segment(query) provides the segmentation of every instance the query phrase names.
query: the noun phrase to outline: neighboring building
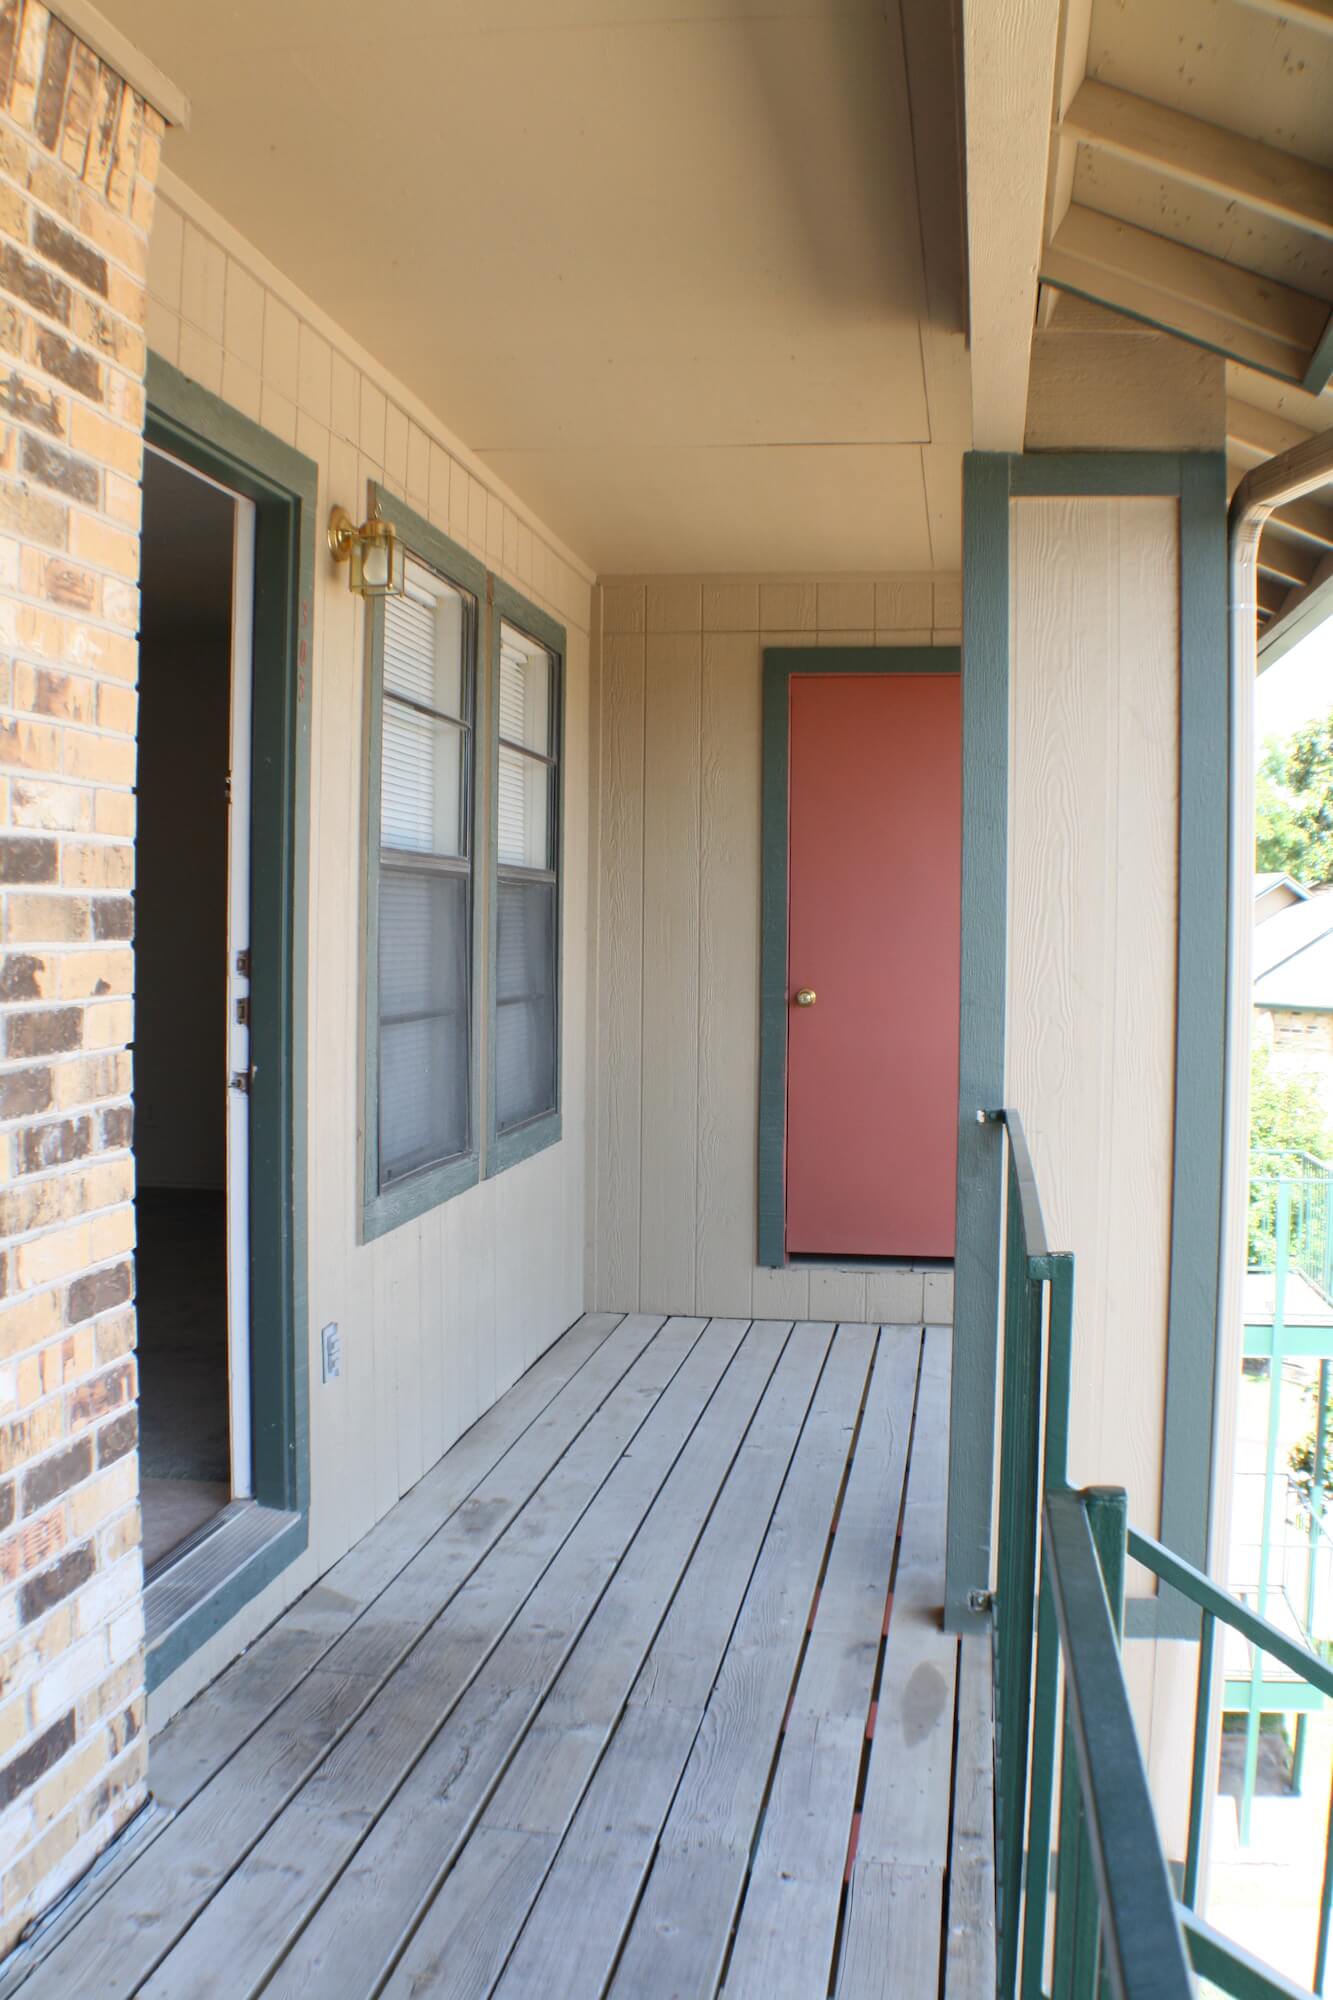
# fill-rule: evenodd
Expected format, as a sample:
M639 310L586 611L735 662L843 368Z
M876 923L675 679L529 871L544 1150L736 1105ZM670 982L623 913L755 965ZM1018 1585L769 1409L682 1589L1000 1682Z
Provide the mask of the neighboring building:
M1254 921L1256 926L1263 924L1279 913L1309 898L1310 892L1288 875L1278 872L1266 872L1255 875Z
M1274 1070L1281 1074L1308 1075L1318 1081L1328 1117L1333 1121L1333 888L1312 892L1284 877L1256 877L1256 929L1253 963L1256 1040L1271 1050ZM1271 905L1284 890L1296 892L1275 912Z
M1230 884L1251 767L1228 681L1228 498L1247 469L1330 427L1328 108L1333 91L1327 0L906 0L887 6L258 0L0 0L0 1952L137 1823L33 1975L33 1992L341 1990L346 1949L375 1961L350 1991L435 1990L426 1914L466 1840L473 1944L524 1913L584 1794L498 1796L511 1752L561 1761L637 1721L646 1764L677 1740L764 1750L753 1814L672 1786L656 1820L620 1772L644 1871L679 1795L681 1889L604 1968L628 1990L778 1990L736 1970L723 1846L744 1890L760 1823L795 1818L795 1860L769 1874L774 1913L800 1898L818 1827L835 1941L855 1918L867 1985L934 1991L973 1887L980 1936L991 1886L990 1636L999 1568L1035 1529L1038 1492L993 1536L1002 1273L1035 1352L1009 1432L1036 1438L1044 1296L1076 1263L1069 1464L1073 1484L1120 1483L1137 1526L1206 1566L1240 1338L1226 1292L1229 1082L1247 997ZM731 1643L709 1575L673 1597L646 1559L624 1604L636 1482L677 1478L672 1561L693 1561L700 1489L686 1443L754 1486L723 1566L748 1591L744 1534L777 1520L733 1715L692 1716L713 1700L696 1629L669 1628L647 1710L604 1677L598 1721L542 1707L602 1602L625 1615L592 1665L637 1671L681 1601ZM1187 1766L1198 1619L1133 1564L1123 1658L1167 1857L1190 1864ZM1265 526L1234 646L1242 687L1332 603L1333 514L1322 461ZM864 1465L833 1589L823 1520L779 1512L773 1431L748 1428L771 1347L827 1341L771 1423ZM690 1928L700 1865L721 1900L717 1965L694 1980L635 1971ZM443 1729L452 1701L569 1546L571 1556L470 1710L492 1763ZM1011 1788L1028 1769L1029 1680L1011 1646L1001 1700ZM926 1911L908 1974L884 1973L882 1925L907 1902ZM564 1913L571 1945L607 1916L595 1823L592 1879ZM879 1812L861 1806L868 1724L896 1755ZM888 1610L916 1654L898 1686L878 1680ZM1017 1895L1025 1826L1002 1801L1003 1896ZM311 1908L334 1880L354 1892L327 1953ZM1263 941L1323 903L1277 883ZM514 1527L479 1625L463 1586ZM748 1713L749 1665L780 1683L769 1737ZM687 1403L714 1364L733 1431ZM682 1434L641 1453L635 1425L662 1404ZM842 1818L811 1803L836 1738ZM1034 1579L1019 1570L999 1612L1030 1627ZM1002 1121L1021 1111L1046 1219ZM991 1965L949 1976L949 2000L994 1991ZM845 1570L850 1535L895 1599ZM803 1595L779 1569L792 1540L813 1567ZM783 1914L751 1946L786 1963Z

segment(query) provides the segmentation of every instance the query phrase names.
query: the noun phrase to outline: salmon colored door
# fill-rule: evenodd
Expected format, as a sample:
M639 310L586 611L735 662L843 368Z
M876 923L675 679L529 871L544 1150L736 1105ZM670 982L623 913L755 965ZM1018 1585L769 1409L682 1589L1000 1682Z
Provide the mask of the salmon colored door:
M789 1254L910 1257L954 1256L961 892L961 689L957 674L797 674L790 678L788 1051L786 1145L786 1246Z

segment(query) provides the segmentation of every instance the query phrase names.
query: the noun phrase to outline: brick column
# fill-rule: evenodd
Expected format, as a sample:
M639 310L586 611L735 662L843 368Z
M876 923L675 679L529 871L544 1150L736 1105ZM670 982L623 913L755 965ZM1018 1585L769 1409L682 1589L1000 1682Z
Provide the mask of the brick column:
M0 909L0 1680L0 1951L82 1870L143 1800L146 1761L132 1290L133 1166L131 1154L132 912L140 494L146 255L164 121L38 0L0 0Z

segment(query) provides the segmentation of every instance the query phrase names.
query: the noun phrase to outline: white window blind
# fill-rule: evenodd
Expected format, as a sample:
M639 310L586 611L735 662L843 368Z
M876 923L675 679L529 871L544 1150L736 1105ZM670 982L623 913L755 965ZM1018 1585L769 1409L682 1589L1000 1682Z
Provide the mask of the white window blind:
M557 1101L557 1007L558 905L556 805L559 796L554 725L556 661L549 650L502 621L500 639L497 784L497 875L495 1029L496 1126L503 1133L554 1109Z
M471 1143L471 956L472 862L468 832L473 774L472 679L468 648L473 624L471 600L415 561L408 561L408 595L385 600L381 715L378 1000L379 1074L379 1183L381 1191L423 1168L466 1153Z

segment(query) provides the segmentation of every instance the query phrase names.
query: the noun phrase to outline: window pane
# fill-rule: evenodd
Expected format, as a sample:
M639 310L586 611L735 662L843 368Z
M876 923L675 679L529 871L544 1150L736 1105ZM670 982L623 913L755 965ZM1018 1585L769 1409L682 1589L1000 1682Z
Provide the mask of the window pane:
M498 920L496 1014L496 1113L498 1129L504 1130L554 1108L556 1097L555 919L556 889L553 884L501 880L498 885Z
M468 733L453 723L443 722L390 698L383 705L381 796L381 845L426 854L461 856L467 852L464 822L464 757Z
M419 704L464 720L464 668L467 602L464 595L434 576L420 564L409 560L407 567L408 595L385 599L384 687Z
M499 734L502 739L548 755L551 751L550 724L552 661L546 650L523 636L506 623L502 623L499 710Z
M502 864L542 869L551 868L551 821L550 802L553 771L548 765L502 745L499 751L498 792L498 857Z
M381 871L379 921L379 1148L381 1188L424 1165L466 1152L469 1142L468 1091L470 1072L469 1017L469 880L463 876L386 868Z

